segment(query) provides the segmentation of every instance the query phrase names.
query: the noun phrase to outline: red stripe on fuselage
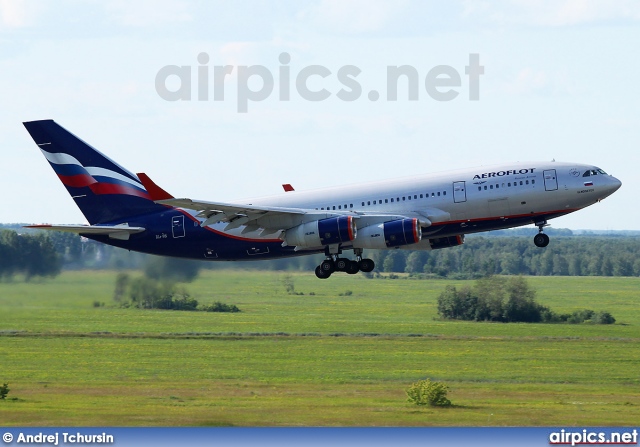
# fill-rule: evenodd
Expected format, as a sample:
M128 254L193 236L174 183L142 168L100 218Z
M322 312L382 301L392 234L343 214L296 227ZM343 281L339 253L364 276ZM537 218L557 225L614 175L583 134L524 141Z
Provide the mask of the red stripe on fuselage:
M282 239L265 239L245 238L238 236L232 235L206 226L202 228L209 231L221 236L237 240L246 242L267 243L282 243ZM168 205L163 205L168 208L178 211L194 222L200 224L200 221L184 210L182 209L173 207Z

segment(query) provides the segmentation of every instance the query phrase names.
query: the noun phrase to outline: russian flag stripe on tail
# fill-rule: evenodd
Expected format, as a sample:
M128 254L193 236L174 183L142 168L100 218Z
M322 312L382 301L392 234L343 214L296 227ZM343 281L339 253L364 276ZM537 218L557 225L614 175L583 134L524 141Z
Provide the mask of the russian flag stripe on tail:
M52 120L42 120L23 123L26 128L57 175L91 225L117 222L133 217L163 210L165 208L154 203L138 177L56 123Z

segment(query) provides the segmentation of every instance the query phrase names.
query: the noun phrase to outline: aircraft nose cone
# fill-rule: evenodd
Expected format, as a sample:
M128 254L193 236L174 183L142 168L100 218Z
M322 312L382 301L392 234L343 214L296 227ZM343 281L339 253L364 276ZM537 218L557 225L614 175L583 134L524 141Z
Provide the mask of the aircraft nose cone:
M607 182L605 187L607 196L612 194L620 188L622 184L622 182L618 179L612 176L611 175L608 182Z
M611 178L613 182L612 183L612 192L614 192L616 191L622 186L622 182L618 179L612 176Z

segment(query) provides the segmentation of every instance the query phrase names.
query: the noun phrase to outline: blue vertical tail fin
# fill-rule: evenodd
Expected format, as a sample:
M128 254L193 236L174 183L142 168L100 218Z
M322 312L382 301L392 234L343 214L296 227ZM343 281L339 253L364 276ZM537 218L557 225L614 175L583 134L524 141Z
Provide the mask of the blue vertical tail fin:
M33 139L90 224L102 224L123 221L131 217L162 211L164 207L153 202L149 194L138 177L68 131L52 120L42 120L23 123Z

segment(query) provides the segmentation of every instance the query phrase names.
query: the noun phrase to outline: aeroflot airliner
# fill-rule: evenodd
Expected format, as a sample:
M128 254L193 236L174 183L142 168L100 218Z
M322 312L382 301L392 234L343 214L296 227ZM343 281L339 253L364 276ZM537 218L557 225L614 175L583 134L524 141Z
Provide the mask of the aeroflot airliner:
M32 228L72 232L97 241L131 250L160 255L207 260L257 260L324 252L326 259L314 270L318 278L325 279L337 271L351 274L373 271L375 262L363 256L363 249L434 250L463 244L465 234L532 224L540 228L533 241L537 247L547 247L550 238L542 231L550 219L570 213L600 201L620 188L621 182L598 167L586 164L551 162L520 162L377 182L307 191L296 191L288 184L279 196L241 200L233 203L211 202L173 197L143 173L133 174L51 120L24 122L26 128L86 218L90 225L33 225ZM340 255L346 250L354 250L354 261Z

